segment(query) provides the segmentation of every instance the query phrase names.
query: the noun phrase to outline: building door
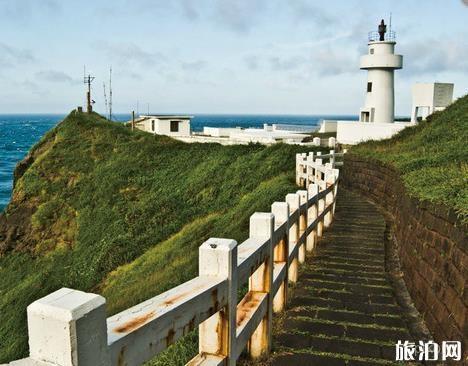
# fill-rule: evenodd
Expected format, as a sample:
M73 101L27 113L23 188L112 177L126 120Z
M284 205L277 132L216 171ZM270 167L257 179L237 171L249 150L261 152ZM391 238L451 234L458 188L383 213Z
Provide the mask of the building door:
M362 111L361 114L361 122L369 122L370 118L370 114L369 111Z

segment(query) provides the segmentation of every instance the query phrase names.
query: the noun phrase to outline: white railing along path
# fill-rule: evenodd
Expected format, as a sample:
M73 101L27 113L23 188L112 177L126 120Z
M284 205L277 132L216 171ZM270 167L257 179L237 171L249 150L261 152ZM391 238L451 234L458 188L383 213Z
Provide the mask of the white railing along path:
M339 171L333 167L338 165L335 158L343 156L332 151L328 154L296 154L296 181L303 189L287 195L284 202L273 202L270 212L256 212L250 218L249 238L240 244L231 239L211 238L199 247L199 276L191 280L108 318L105 311L105 299L100 295L63 288L29 305L27 310L30 356L25 359L12 362L11 365L62 366L133 366L140 365L168 347L181 337L198 327L199 337L199 354L187 365L234 365L245 348L251 357L256 358L269 353L271 346L273 313L284 311L288 295L288 284L297 282L299 264L304 262L306 254L314 249L325 228L331 224L335 208ZM248 293L238 302L238 288L248 282ZM328 159L329 163L323 164L323 159Z

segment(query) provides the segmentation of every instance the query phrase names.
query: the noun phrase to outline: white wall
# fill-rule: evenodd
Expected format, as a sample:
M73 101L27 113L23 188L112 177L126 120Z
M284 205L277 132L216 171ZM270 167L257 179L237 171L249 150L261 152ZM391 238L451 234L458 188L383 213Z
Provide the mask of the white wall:
M239 128L229 128L209 127L204 127L203 130L203 134L210 136L217 137L228 137L232 134L230 133L235 133L241 131L241 129Z
M190 136L190 121L188 120L184 120L174 119L174 120L179 122L179 131L177 132L171 132L170 130L171 120L165 120L167 119L161 120L155 119L155 133L160 135L175 136Z
M337 121L329 120L323 120L320 126L319 133L326 133L337 132Z
M453 94L454 84L450 83L415 83L412 88L412 95L413 103L412 103L411 120L415 123L420 110L426 112L422 114L423 120L429 114L430 114L437 110L442 110L452 102L453 98Z
M337 126L337 142L343 144L352 145L369 140L379 140L389 138L406 127L414 125L410 123L397 122L393 123L374 123L360 122L338 121Z
M143 131L148 132L153 132L151 128L152 128L151 121L149 120L145 120L145 121L137 123L136 124L136 128L137 128Z

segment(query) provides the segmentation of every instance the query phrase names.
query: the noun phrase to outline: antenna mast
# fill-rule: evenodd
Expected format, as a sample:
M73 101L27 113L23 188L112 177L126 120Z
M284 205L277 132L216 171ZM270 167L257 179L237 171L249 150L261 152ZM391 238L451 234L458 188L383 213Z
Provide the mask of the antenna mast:
M389 35L391 33L392 19L392 13L390 12L389 27Z
M91 84L95 77L94 77L89 74L86 77L86 69L84 66L84 84L88 85L87 86L86 103L87 101L87 112L90 113L92 112L92 105L94 102L91 98Z
M112 88L112 66L110 67L109 82L109 102L109 120L113 121L112 120L112 93L113 95Z
M103 83L104 98L105 104L105 112L107 116L108 113L108 103L106 91L106 86L104 81Z

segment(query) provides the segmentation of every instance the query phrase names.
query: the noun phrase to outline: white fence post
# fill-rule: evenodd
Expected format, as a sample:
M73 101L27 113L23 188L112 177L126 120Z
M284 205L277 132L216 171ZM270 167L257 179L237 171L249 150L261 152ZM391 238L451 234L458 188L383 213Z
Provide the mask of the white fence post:
M305 212L300 214L299 219L299 238L302 238L301 237L307 229L307 207ZM305 260L306 246L304 241L299 247L298 250L298 259L299 263L303 263ZM308 198L308 191L306 190L299 190L296 192L299 196L300 200L300 205L307 204Z
M272 327L272 312L273 296L272 292L273 274L273 253L272 238L274 230L274 215L271 213L264 213L256 212L250 218L249 238L257 238L261 240L269 239L267 250L269 254L267 258L250 277L249 282L249 291L268 293L268 302L266 314L252 335L248 344L249 355L253 358L257 358L269 353L271 349Z
M319 184L322 180L322 173L319 169L315 168L315 172L314 183L315 183ZM318 158L316 159L315 160L315 166L320 165L322 165L322 159ZM319 156L321 155L319 151L317 154Z
M315 248L317 240L317 231L315 227L307 237L306 250L310 252ZM316 202L309 206L308 213L308 226L317 218L318 210L318 201L314 201ZM317 195L319 190L317 184L311 184L308 189L309 197L313 197Z
M77 366L110 365L110 361L107 343L107 332L105 306L105 299L101 296L95 294L83 292L66 288L62 288L32 303L27 309L30 356L33 361L42 361L61 366Z
M305 153L299 153L301 154L296 154L296 185L299 186L303 187L307 184L306 179L303 178L306 176L307 169L306 164L307 158L307 154Z
M298 220L292 224L289 230L289 244L288 244L290 252L297 245L299 237L299 229ZM296 283L298 276L298 259L295 255L291 260L289 266L288 273L288 278L291 283ZM286 201L289 206L289 215L299 208L300 203L300 199L299 195L295 194L286 194Z
M296 185L299 186L300 184L300 155L298 152L296 155Z
M216 313L199 325L199 352L202 354L209 354L222 355L228 357L227 366L236 366L236 358L235 354L236 348L236 322L238 281L237 274L237 241L229 239L211 238L199 246L199 272L200 276L225 276L228 280L228 299L226 308Z
M311 183L315 183L314 182L313 168L312 165L314 161L314 154L315 153L311 152L307 155L307 167L306 174L307 172L306 189Z
M335 182L335 175L334 171L330 169L331 170L328 170L325 177L326 187L327 188L334 184ZM325 228L329 227L332 221L333 215L333 206L326 214L324 218L324 224ZM334 199L334 188L332 191L328 193L325 197L325 208L327 208L331 205L333 205Z
M336 205L337 191L338 187L339 169L333 169L334 175L335 176L334 179L335 186L334 187L334 195L333 210L333 214L334 216Z
M274 249L274 253L273 257L274 263L284 263L286 268L284 280L280 286L273 300L273 312L279 312L285 309L287 300L288 286L288 276L289 258L288 235L288 229L284 236L280 240ZM287 202L274 202L272 205L272 212L275 217L275 227L278 227L285 223L288 225L289 217L289 207Z
M335 152L334 150L330 150L329 155L330 153L330 157L329 161L331 165L332 168L336 167L335 166L336 161L335 160Z

